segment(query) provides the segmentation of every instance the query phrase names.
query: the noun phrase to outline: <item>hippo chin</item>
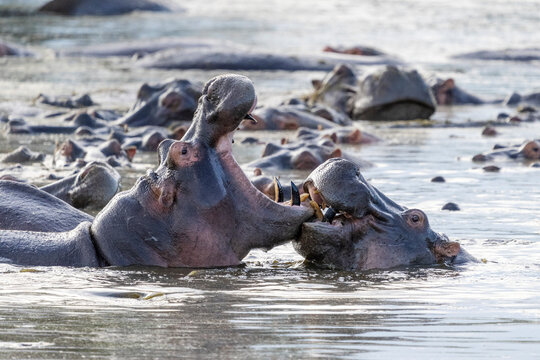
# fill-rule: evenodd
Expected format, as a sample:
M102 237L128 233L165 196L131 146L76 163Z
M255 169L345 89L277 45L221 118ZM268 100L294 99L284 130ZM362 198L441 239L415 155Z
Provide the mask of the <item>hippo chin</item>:
M302 223L313 216L313 209L306 206L293 206L276 203L257 190L251 183L234 159L231 146L233 133L243 119L247 117L256 105L255 91L249 78L237 75L224 75L213 78L205 85L192 125L181 141L164 140L158 148L160 164L157 169L140 178L133 188L116 195L91 223L85 221L72 231L60 233L13 231L0 231L0 257L13 263L35 265L106 266L146 265L168 267L209 267L238 265L246 254L253 248L270 248L297 237ZM25 216L31 218L31 212Z
M449 241L446 236L435 232L430 228L426 214L419 209L408 209L395 203L366 181L355 164L343 159L330 159L312 172L304 183L304 189L314 201L313 205L317 207L321 205L327 208L322 220L303 224L300 237L293 243L297 251L309 261L327 267L349 270L385 269L399 266L436 264L441 262L454 264L474 260L457 242Z

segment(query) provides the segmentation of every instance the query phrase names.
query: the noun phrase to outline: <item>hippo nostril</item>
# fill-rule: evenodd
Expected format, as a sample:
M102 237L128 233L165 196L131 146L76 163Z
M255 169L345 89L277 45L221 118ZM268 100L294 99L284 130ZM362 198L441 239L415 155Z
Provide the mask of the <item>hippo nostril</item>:
M181 152L182 156L183 155L187 154L187 148L184 147Z

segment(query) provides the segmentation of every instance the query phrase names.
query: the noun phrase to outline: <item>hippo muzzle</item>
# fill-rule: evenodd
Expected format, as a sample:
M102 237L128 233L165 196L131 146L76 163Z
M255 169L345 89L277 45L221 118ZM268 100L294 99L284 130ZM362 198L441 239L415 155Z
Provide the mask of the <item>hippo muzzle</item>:
M312 172L304 183L304 191L310 194L312 205L319 214L317 221L303 224L301 234L294 244L297 251L309 261L322 266L350 270L362 270L388 268L412 265L424 265L440 263L455 263L469 257L457 242L449 241L445 235L434 232L430 227L427 216L423 211L416 209L408 209L395 203L366 181L355 164L344 159L335 158L327 161Z

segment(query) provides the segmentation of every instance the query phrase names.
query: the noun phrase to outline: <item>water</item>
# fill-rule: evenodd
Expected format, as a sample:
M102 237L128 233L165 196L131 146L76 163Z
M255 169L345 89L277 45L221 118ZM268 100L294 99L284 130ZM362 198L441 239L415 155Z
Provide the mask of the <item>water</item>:
M501 128L498 138L482 138L480 128L435 128L395 129L386 124L365 122L357 125L385 139L381 144L349 148L377 165L363 173L372 183L398 203L425 210L434 229L447 234L483 262L456 267L409 268L355 273L307 268L289 244L266 252L254 250L245 259L245 267L207 270L140 268L73 269L0 265L0 359L40 359L107 358L145 359L196 358L281 359L285 358L398 359L428 358L529 359L540 358L540 215L539 171L525 163L499 160L500 173L487 173L469 159L475 154L489 150L495 143L512 144L540 136L540 123ZM425 73L454 77L460 86L485 98L505 97L510 91L540 91L540 64L450 60L449 56L463 51L540 46L540 1L344 1L326 2L294 1L181 2L188 11L182 14L135 14L114 18L62 18L29 15L42 0L0 1L0 38L26 44L41 56L22 59L0 59L0 113L15 114L40 123L51 108L32 103L40 92L51 94L89 93L103 107L125 110L133 103L137 87L144 82L157 82L173 76L203 81L221 72L136 70L120 59L55 59L52 49L130 39L182 36L224 39L275 52L313 52L327 45L371 45L396 55ZM313 72L245 72L254 80L261 103L271 103L309 90L311 79L325 75ZM441 108L433 117L438 121L490 120L506 108L497 106ZM0 154L22 145L50 154L62 136L12 136L0 138ZM155 154L137 154L135 168L122 171L124 188L129 188L138 176L157 164ZM262 149L235 142L234 153L242 164L254 159ZM42 185L50 168L34 165L20 175ZM237 133L237 139L252 135L274 140L293 133ZM460 212L440 211L443 204L450 201L460 204ZM294 171L281 176L299 180L308 174ZM444 175L446 183L430 183L431 177Z

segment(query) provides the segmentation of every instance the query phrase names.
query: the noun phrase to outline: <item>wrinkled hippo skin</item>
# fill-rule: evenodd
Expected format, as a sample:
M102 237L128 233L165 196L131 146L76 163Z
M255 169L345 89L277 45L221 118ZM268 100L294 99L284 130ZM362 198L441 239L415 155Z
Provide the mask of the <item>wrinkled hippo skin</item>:
M79 171L62 179L42 187L41 190L49 193L77 208L81 209L85 208L100 209L106 205L120 189L120 176L116 170L108 164L103 162L94 161L89 163Z
M472 160L476 162L482 162L494 160L497 158L507 158L520 160L540 160L540 139L536 139L538 140L526 141L522 144L518 145L508 146L496 145L493 150L493 151L482 154L478 154L474 156Z
M309 261L320 266L348 270L386 269L400 266L425 265L440 263L455 264L475 260L456 242L452 242L444 235L434 232L430 227L426 214L419 209L408 209L395 203L366 181L355 164L343 159L330 159L312 172L304 183L304 190L308 192L317 205L330 208L326 213L322 221L303 223L301 235L293 243L296 250ZM336 215L330 216L332 210Z
M21 163L42 162L45 158L44 154L34 152L24 146L20 146L20 147L5 155L0 159L0 163Z
M116 125L128 125L131 127L135 127L151 125L158 126L166 126L175 121L191 121L196 108L198 99L201 95L202 86L183 79L174 79L164 83L155 85L143 84L138 91L136 103L132 107L127 113L115 122Z
M523 49L516 49L494 50L485 50L468 53L460 54L453 56L454 58L461 59L491 60L501 61L522 61L527 62L531 61L540 60L540 48L527 48Z
M289 206L273 202L253 186L233 157L231 145L233 132L256 105L255 91L250 80L239 75L223 75L212 79L205 85L192 125L181 141L164 140L159 147L160 166L141 178L132 189L116 195L91 223L84 222L70 232L56 233L33 233L18 231L0 231L0 258L19 264L88 266L109 265L148 265L168 267L209 267L238 265L243 257L253 248L270 248L298 236L302 223L313 216L313 210L306 206ZM28 218L28 212L20 216Z
M170 11L169 8L157 2L149 0L109 0L105 1L95 0L51 0L37 10L40 12L52 13L61 15L78 16L87 15L106 16L126 14L135 11Z
M275 171L288 170L298 170L311 171L330 158L342 157L354 162L364 169L372 164L355 155L337 147L332 137L328 137L323 134L316 136L311 133L307 133L305 129L300 129L297 134L297 141L286 142L280 145L273 143L267 143L261 158L244 165L249 168L258 168L264 170L271 170Z
M434 77L429 79L428 82L438 105L479 105L485 103L483 100L463 90L455 85L455 81L452 79L448 79L444 80L439 78Z
M348 115L354 120L401 120L428 119L435 111L436 103L430 89L417 71L413 70L407 70L391 65L376 69L366 74L359 79L351 67L344 65L338 65L321 81L313 82L315 89L309 100L309 105L324 104Z
M60 96L54 97L43 94L41 94L36 98L37 102L53 106L59 107L70 108L70 109L87 107L95 105L94 101L91 98L88 94L84 94L80 96Z

